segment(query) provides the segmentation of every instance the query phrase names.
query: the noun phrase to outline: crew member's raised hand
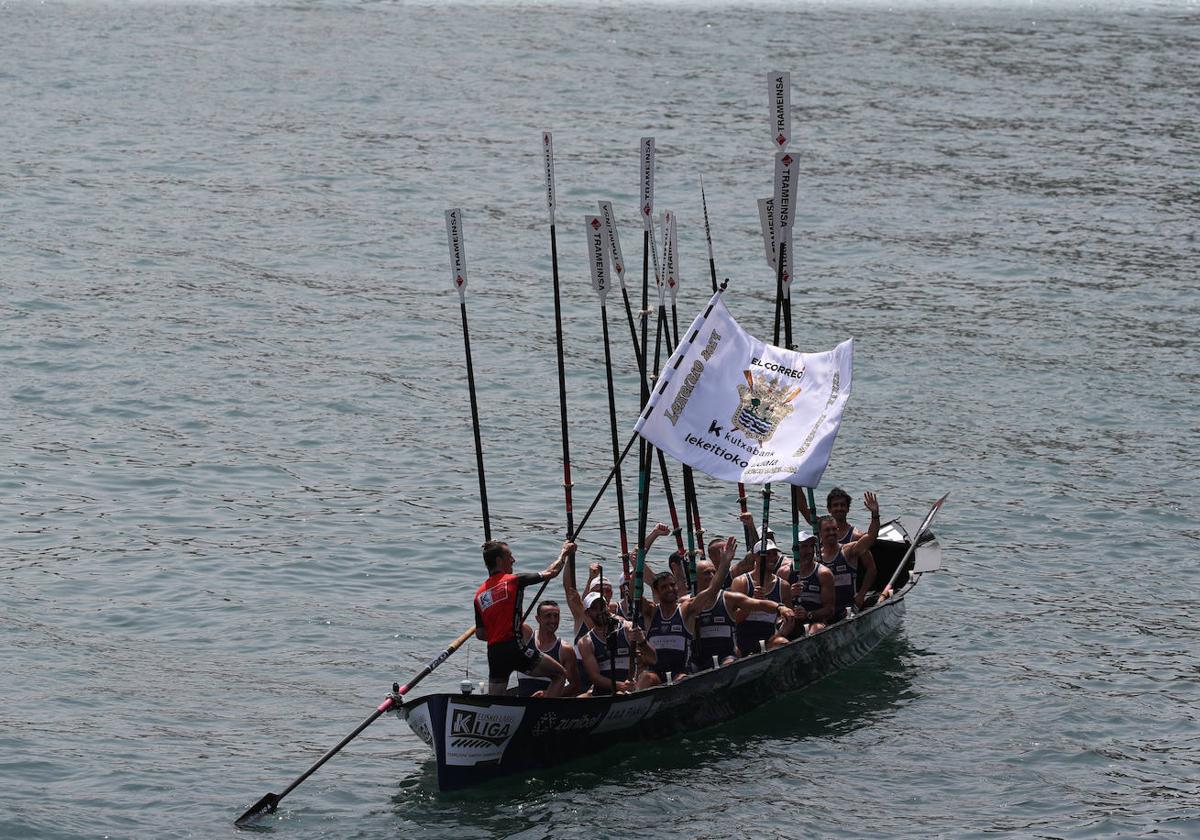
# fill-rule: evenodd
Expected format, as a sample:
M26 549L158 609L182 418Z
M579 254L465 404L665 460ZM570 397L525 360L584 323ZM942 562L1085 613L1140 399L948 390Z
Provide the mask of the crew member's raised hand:
M654 527L651 534L658 536L665 536L670 533L670 529L666 524L659 522Z
M726 557L731 560L735 555L737 547L737 540L735 536L731 536L726 539L724 549Z
M864 493L864 506L873 514L879 514L879 505L877 497L875 493L868 491Z

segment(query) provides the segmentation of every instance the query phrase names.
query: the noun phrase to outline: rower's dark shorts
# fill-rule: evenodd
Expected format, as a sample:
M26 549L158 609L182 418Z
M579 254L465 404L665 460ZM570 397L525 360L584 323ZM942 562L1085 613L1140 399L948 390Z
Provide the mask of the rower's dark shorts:
M531 673L540 661L543 654L533 645L524 645L515 639L488 645L487 652L490 680L507 680L514 670L527 674Z

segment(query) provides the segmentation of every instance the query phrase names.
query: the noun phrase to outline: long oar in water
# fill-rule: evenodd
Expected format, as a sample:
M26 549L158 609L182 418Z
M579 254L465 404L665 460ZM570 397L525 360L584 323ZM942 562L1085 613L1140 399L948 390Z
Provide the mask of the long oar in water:
M265 813L274 813L281 801L325 763L340 751L383 714L395 707L398 701L430 673L445 661L474 634L476 627L472 626L466 630L404 686L395 688L394 692L383 701L370 716L291 783L280 793L267 793L234 821L236 826L243 827Z
M491 540L490 519L487 500L480 430L465 298L467 279L465 246L460 209L455 208L445 212L452 279L454 286L460 297L460 310L463 330L473 428L480 488L480 494L485 540ZM280 801L355 738L381 715L395 707L396 702L445 661L474 634L475 627L466 630L404 686L395 686L393 694L388 696L371 715L279 794L269 793L264 796L234 822L241 827L261 814L275 812Z

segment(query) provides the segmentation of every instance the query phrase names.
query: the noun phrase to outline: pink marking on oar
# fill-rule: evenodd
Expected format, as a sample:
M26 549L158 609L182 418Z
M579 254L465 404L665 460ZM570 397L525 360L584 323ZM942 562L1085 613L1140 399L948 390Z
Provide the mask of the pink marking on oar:
M394 704L394 699L390 696L384 700L377 709L378 712L385 712L389 710Z

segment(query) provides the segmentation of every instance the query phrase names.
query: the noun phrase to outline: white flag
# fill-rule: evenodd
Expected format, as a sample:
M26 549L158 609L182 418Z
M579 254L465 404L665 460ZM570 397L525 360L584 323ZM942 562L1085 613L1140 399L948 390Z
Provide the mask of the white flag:
M847 339L830 352L800 353L766 344L743 331L725 307L718 292L687 331L689 338L674 351L635 429L642 437L673 457L720 480L758 484L781 481L804 487L816 487L827 465L851 389L853 340Z

